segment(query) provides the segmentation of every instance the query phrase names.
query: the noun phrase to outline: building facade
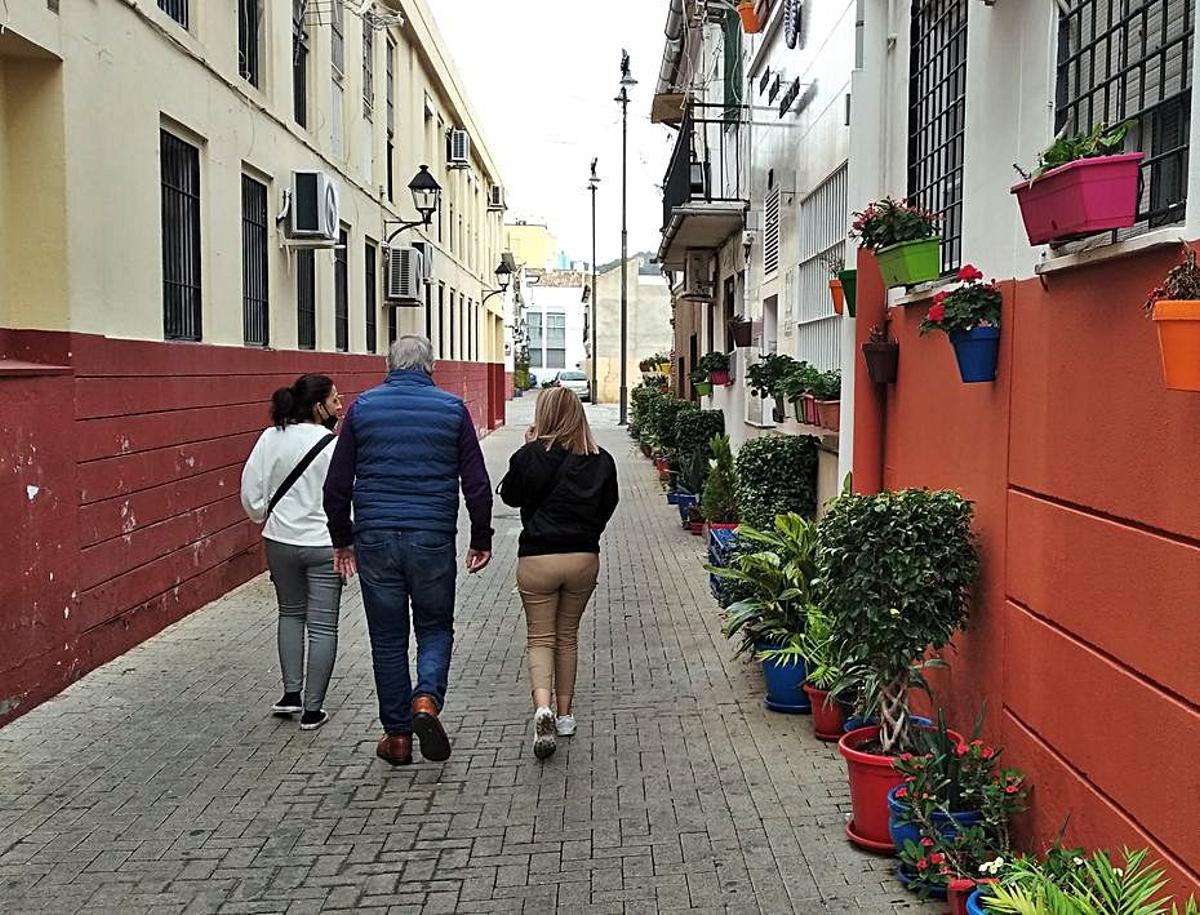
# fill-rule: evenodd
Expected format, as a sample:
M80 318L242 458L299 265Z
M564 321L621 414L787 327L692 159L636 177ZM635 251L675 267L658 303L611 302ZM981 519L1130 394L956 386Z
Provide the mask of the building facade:
M527 289L528 296L524 316L528 337L527 342L530 371L541 381L551 380L559 370L581 370L586 362L585 334L587 305L584 300L585 277L581 272L569 270L552 270L541 274Z
M674 332L671 323L671 290L659 267L646 255L635 255L627 261L626 371L627 385L631 390L640 380L639 362L643 359L656 353L668 353L672 350ZM597 274L597 292L595 301L597 358L596 362L597 402L618 404L620 395L621 316L620 312L621 270L619 261L601 267ZM590 337L586 342L590 353ZM590 361L587 370L590 376Z
M6 606L18 608L0 620L0 633L19 650L0 661L0 720L22 712L88 670L261 569L257 532L237 506L239 466L264 423L270 390L306 371L326 371L350 395L380 379L387 342L401 332L428 332L435 344L440 384L464 396L482 433L504 421L504 300L491 294L502 249L503 183L423 0L367 4L322 0L214 4L188 0L101 0L89 4L23 3L5 9L0 42L0 374L8 401L20 402L0 465L14 515L4 547L21 560L0 578ZM441 204L428 224L395 236L395 244L425 243L427 278L419 296L396 308L386 298L387 243L400 222L417 218L407 184L424 164L442 187ZM290 220L308 218L297 173L315 173L337 199L316 198L325 239L316 244L289 237Z

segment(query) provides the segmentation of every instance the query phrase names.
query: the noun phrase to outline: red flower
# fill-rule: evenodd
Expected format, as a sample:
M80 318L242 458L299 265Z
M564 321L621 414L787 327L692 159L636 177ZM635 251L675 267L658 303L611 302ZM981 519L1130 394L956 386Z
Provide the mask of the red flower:
M981 751L981 755L983 759L988 759L992 758L995 754L994 749L990 747L984 747Z
M928 868L929 864L928 860L926 858L922 858L917 861L917 866L919 870L924 870Z
M1014 784L1011 784L1005 787L1005 792L1011 795L1017 793L1018 789L1018 786Z
M969 751L969 747L964 743L960 743L956 748L956 754L960 757L965 756Z
M930 855L929 860L934 864L940 864L944 863L945 859L944 854L936 852Z
M975 747L982 747L983 743L982 739L976 739L971 742L970 746Z
M945 311L944 305L939 302L931 306L927 315L928 320L934 323L939 323L943 320Z
M946 290L941 290L934 295L932 301L934 305L939 305L944 303L949 294Z
M968 282L979 280L983 278L983 273L971 264L966 264L958 271L958 280Z
M896 790L895 795L896 798L903 798L907 796L908 792L906 787L901 786Z
M904 753L899 756L901 761L906 762L910 761L914 756L910 753Z
M920 844L925 847L931 847L934 845L934 841L930 837L925 837L921 839Z

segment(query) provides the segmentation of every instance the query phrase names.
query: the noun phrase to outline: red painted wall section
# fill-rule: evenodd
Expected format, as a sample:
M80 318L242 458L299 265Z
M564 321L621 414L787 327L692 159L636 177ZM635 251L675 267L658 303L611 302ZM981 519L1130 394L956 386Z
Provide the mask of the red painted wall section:
M61 333L2 331L0 337L0 413L7 447L0 454L0 505L11 522L0 533L0 548L10 560L0 567L0 724L20 715L86 673L259 573L264 568L258 527L244 518L239 497L241 467L266 422L270 393L305 372L328 373L349 398L383 380L386 365L380 356L265 351L230 347L117 340ZM466 399L482 434L497 411L490 402L489 366L451 363L451 390Z
M1189 749L1200 745L1200 631L1196 623L1200 581L1200 396L1164 389L1154 326L1142 316L1139 304L1179 255L1174 249L1135 255L1034 280L1002 283L1005 298L998 382L965 386L959 380L950 345L943 335L918 336L924 304L890 310L892 334L901 344L898 383L881 395L859 366L855 462L855 487L878 476L886 487L920 486L954 488L973 500L984 567L968 629L947 654L951 669L934 677L938 697L956 726L966 728L986 701L990 735L1007 746L1006 761L1029 772L1035 792L1020 837L1035 848L1051 841L1069 815L1066 842L1094 847L1149 846L1185 892L1200 887L1200 776ZM860 314L883 310L882 290L860 276ZM860 341L870 323L858 318Z
M505 415L503 401L498 399L494 381L497 370L503 374L503 364L466 362L446 360L435 362L434 381L438 386L462 398L467 405L479 434L483 435L503 424Z

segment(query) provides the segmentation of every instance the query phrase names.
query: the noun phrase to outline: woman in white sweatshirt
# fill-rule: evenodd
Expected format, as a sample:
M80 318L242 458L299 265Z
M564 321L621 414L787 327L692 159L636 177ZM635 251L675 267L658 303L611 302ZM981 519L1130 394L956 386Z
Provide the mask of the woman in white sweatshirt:
M308 374L274 393L271 406L272 426L262 433L243 470L241 490L242 504L251 520L262 524L269 568L279 604L278 645L284 694L271 710L282 715L301 713L300 728L314 731L329 719L323 707L336 656L342 578L334 571L332 543L323 506L323 487L333 450L334 430L342 411L341 399L332 380L325 375ZM304 668L306 630L308 647L307 677Z

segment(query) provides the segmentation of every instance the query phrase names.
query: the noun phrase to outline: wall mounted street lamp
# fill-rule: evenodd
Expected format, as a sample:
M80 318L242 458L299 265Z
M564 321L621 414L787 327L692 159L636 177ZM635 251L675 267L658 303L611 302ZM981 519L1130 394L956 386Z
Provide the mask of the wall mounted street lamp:
M392 243L397 236L408 229L430 225L434 214L439 209L442 189L428 169L427 165L422 164L408 187L412 196L414 207L420 215L419 219L410 221L394 222L385 221L385 226L396 226L389 233L384 244L386 248L392 247Z
M492 297L503 294L507 292L511 281L512 270L503 259L494 272L496 278L498 289L486 294L480 302L481 307Z

